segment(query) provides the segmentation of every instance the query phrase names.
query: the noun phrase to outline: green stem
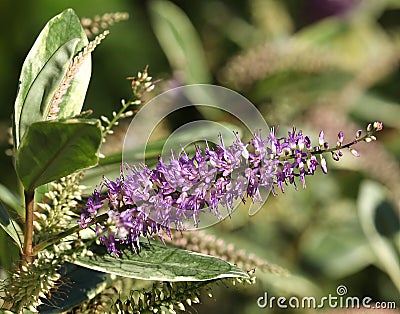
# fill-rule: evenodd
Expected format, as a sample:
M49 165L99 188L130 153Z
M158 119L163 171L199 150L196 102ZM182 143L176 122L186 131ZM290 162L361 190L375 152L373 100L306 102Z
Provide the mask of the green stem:
M367 134L362 137L353 140L353 141L341 146L338 146L327 149L323 149L311 151L307 151L311 155L318 155L333 152L339 150L348 148L364 140L374 134L376 132L368 132ZM284 161L296 157L294 153L284 157L278 156L277 160L278 159Z
M25 216L24 235L24 239L23 256L22 263L27 264L33 262L34 258L33 249L33 231L34 209L34 191L24 191L25 201Z
M129 106L133 105L135 103L132 101L130 101L126 103L124 102L121 109L120 110L113 118L108 124L105 128L103 134L103 138L105 139L109 132L114 126L116 123L121 117Z
M65 231L55 235L48 239L38 244L33 248L33 252L37 253L45 249L51 245L55 244L62 239L75 233L83 229L80 225L79 225L77 225ZM100 223L104 221L108 218L108 214L104 213L96 218L97 219L93 221L88 224L88 227L96 223Z

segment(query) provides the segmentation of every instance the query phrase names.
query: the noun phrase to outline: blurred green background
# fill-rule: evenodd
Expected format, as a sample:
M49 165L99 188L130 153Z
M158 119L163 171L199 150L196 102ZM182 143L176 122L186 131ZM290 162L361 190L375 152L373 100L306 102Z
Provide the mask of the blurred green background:
M0 41L0 152L9 148L8 133L20 69L25 57L41 29L50 18L71 6L80 17L92 17L98 14L121 11L128 12L130 19L111 27L111 33L93 55L93 74L84 108L93 108L97 116L110 113L118 108L121 98L130 98L130 85L126 78L149 65L150 74L161 81L154 95L169 87L191 83L213 83L238 91L257 106L269 125L279 125L282 133L293 125L316 136L322 128L330 142L335 143L337 131L344 130L348 140L352 139L356 130L375 120L383 121L385 130L378 135L378 143L360 145L361 157L357 159L347 154L339 164L328 160L329 175L318 174L309 179L307 190L295 191L290 187L276 197L270 197L262 210L254 217L249 217L245 208L236 211L232 218L207 231L218 235L226 241L286 268L293 274L289 278L259 272L257 284L249 288L215 287L213 299L205 298L197 309L199 313L260 313L255 300L265 292L277 296L325 296L330 293L335 295L337 285L347 285L349 296L370 296L375 301L396 301L400 307L400 225L399 221L400 189L400 74L399 70L400 42L400 0L311 0L183 1L134 1L130 0L64 1L37 0L20 3L9 0L1 0L0 5L1 36ZM183 123L201 118L230 122L230 117L213 112L190 110L169 118L166 134ZM16 184L11 157L1 153L0 158L0 183L14 191ZM14 248L10 246L7 236L0 231L1 265L8 269Z

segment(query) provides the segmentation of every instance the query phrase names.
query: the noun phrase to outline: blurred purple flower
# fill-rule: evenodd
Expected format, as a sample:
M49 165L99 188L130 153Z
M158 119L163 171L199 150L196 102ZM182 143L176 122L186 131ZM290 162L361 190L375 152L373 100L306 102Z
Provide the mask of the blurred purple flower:
M307 0L305 6L306 18L309 23L313 23L328 17L333 16L341 16L346 14L355 8L360 4L361 0Z

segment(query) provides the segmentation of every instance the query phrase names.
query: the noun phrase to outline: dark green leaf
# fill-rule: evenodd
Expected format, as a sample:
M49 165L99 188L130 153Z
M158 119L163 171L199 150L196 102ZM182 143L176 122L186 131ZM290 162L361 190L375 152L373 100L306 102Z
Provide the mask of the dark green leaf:
M0 225L3 229L14 241L20 249L21 251L22 249L22 243L17 230L18 226L16 222L9 216L7 211L4 207L0 201Z
M8 188L1 184L0 185L0 201L11 208L12 210L20 216L24 216L24 208L23 201L17 198Z
M231 264L227 262L215 257L180 249L142 243L140 253L136 254L129 248L125 249L121 257L117 258L104 252L97 254L93 257L78 257L75 264L95 270L120 276L145 280L170 281L202 281L221 278L248 278L247 273ZM102 250L103 246L98 249Z
M67 175L77 170L94 166L98 160L98 150L101 143L101 133L100 122L94 119L88 120L81 120L76 119L64 121L51 121L37 122L31 125L23 139L17 154L16 167L18 175L26 190L32 190L39 186Z
M20 259L20 248L19 250L20 245L15 245L14 241L10 241L9 235L1 229L0 230L0 252L7 252L7 254L0 254L0 264L3 270L7 272L12 272L15 270L15 266L16 262Z
M376 230L378 231L381 236L385 236L387 238L391 238L391 237L395 238L400 231L400 222L399 213L398 213L395 205L387 200L382 201L377 207L375 211L375 218L374 216Z
M31 122L43 120L41 119L48 111L49 101L58 85L65 73L69 62L75 54L83 48L88 42L85 34L78 18L72 9L68 9L51 19L46 25L38 37L30 51L23 65L20 76L19 83L19 89L15 103L14 116L14 130L16 147L19 147L22 138L27 128ZM91 78L86 75L86 79Z
M68 263L65 263L60 271L59 271L64 281L69 283L61 286L55 291L51 293L51 296L47 303L39 307L39 312L45 314L59 313L67 311L81 304L85 301L91 299L106 288L109 281L111 281L109 275L102 272L95 271L82 267Z

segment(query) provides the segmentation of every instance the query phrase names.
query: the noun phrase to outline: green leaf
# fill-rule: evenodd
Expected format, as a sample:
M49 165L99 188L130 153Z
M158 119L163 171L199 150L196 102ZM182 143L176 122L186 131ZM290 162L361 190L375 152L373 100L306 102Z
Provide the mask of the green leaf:
M227 262L215 257L176 248L171 248L164 246L154 245L150 245L146 243L141 243L141 249L139 254L134 253L131 248L126 248L121 257L117 258L105 252L102 246L97 248L103 252L92 257L78 257L74 263L78 265L99 271L126 277L144 280L171 281L202 281L223 278L249 278L246 272Z
M377 261L362 232L358 226L354 226L354 229L337 227L334 234L328 228L321 228L314 231L313 236L306 244L305 253L306 259L311 261L316 272L318 270L326 276L332 278L342 278L358 272Z
M21 140L29 125L33 122L43 120L43 116L47 114L49 107L49 102L58 86L67 69L69 62L75 54L87 45L88 41L78 18L72 9L68 9L51 19L46 25L38 37L25 60L21 72L19 82L19 89L15 103L14 114L14 131L16 147L19 147ZM87 75L86 70L86 80L91 79Z
M41 185L65 176L77 170L90 167L96 165L98 161L98 150L101 143L101 131L100 122L95 119L75 119L63 121L46 121L33 123L29 128L21 143L20 147L17 153L16 168L18 175L26 190L32 190Z
M339 70L332 70L319 73L310 74L294 70L282 70L266 77L255 84L252 89L252 96L255 101L260 102L270 98L285 99L285 101L293 101L298 107L300 103L304 106L308 106L321 96L341 89L353 79L353 74Z
M14 271L16 262L20 260L20 253L21 249L19 244L16 246L14 243L14 241L10 241L9 235L1 229L0 230L0 252L7 252L7 254L0 254L0 264L3 270L4 270L9 273Z
M0 201L0 225L5 232L12 238L22 252L22 243L17 230L18 226L16 222L9 216L7 211Z
M11 208L15 212L20 216L24 216L24 206L22 200L18 199L7 187L1 184L0 185L0 201Z
M51 101L67 70L69 62L72 58L79 39L72 39L60 47L49 60L35 79L27 94L21 111L19 133L21 139L32 123L46 120L49 113Z
M330 44L331 42L341 38L346 34L350 27L349 23L345 23L341 20L336 18L329 18L323 20L304 28L300 31L296 33L296 39L301 41L304 44L308 44L312 45L317 44L323 45L324 44Z
M210 81L210 77L203 48L197 32L189 19L186 15L180 8L169 1L151 1L150 8L151 20L155 34L171 65L175 70L183 73L183 80L185 84L206 83Z
M357 11L357 18L349 19L345 21L338 16L335 16L327 18L303 28L292 37L296 43L309 51L316 48L325 50L326 58L336 60L338 66L349 71L359 71L364 69L365 65L369 63L375 55L382 55L382 59L386 59L393 47L387 35L377 24L376 20L372 16L377 8L373 5L369 8L373 11L362 9Z
M383 121L385 126L388 126L396 128L400 128L398 118L400 115L400 108L399 103L384 99L378 96L371 93L365 93L359 97L357 101L352 105L351 110L351 114L360 119L367 121Z
M111 281L110 275L100 272L95 271L82 267L68 263L65 263L60 271L62 278L68 282L68 284L59 289L57 289L51 293L51 296L46 304L41 305L38 310L43 314L55 314L68 311L73 308L94 297L105 289Z
M372 181L365 181L361 184L358 199L358 212L361 225L370 245L376 256L378 261L377 265L383 269L389 276L399 291L400 291L400 266L399 253L394 242L396 237L392 232L388 233L394 237L391 239L382 235L378 230L376 222L377 214L377 210L386 203L386 189L381 185ZM400 229L397 227L397 236L400 231ZM399 218L395 215L397 222Z

